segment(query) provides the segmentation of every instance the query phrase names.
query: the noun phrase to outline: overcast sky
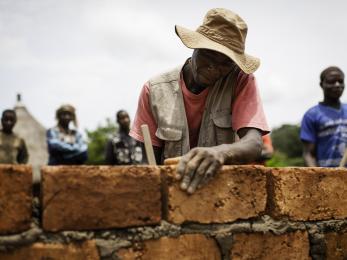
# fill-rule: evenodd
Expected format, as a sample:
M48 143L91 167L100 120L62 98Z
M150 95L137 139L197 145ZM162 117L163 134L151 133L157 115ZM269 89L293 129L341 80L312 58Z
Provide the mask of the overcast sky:
M174 25L177 24L195 30L201 23L206 12L212 7L223 7L235 11L245 20L249 27L246 45L246 52L261 59L261 66L255 73L270 127L277 127L284 123L299 123L305 111L323 98L319 85L319 74L328 65L337 65L347 73L347 4L342 0L314 0L310 1L288 0L257 1L251 0L200 1L178 0L168 1L110 0L0 0L0 110L14 106L17 93L21 93L25 104L29 110L46 128L55 125L54 113L57 107L64 103L70 103L76 106L81 129L93 129L107 117L113 117L117 109L127 109L133 118L136 110L138 95L144 83L152 76L183 63L192 51L184 46L174 32ZM347 94L343 94L342 100L346 102Z

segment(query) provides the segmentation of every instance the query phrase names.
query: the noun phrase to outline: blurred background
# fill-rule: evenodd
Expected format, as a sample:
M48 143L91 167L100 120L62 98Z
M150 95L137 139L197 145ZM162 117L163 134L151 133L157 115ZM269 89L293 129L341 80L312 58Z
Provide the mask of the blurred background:
M332 65L338 66L347 73L347 53L345 48L347 40L347 20L345 14L347 2L340 0L323 1L319 0L294 1L274 0L255 1L245 0L156 1L72 0L0 0L0 110L14 107L16 103L16 94L21 92L22 102L30 113L46 128L55 125L55 111L62 103L71 103L76 107L80 128L87 137L99 128L113 129L114 113L121 108L127 110L133 119L136 111L138 97L143 84L152 76L183 63L192 52L184 46L174 32L175 23L194 30L200 25L205 14L210 8L223 7L236 11L247 23L249 28L246 46L246 52L261 59L261 66L255 74L261 94L268 121L271 127L292 134L298 132L300 121L305 111L322 99L322 92L319 86L319 74L326 67ZM300 140L290 145L301 152ZM273 135L275 150L279 147ZM284 139L280 133L279 141ZM341 100L346 100L345 93Z

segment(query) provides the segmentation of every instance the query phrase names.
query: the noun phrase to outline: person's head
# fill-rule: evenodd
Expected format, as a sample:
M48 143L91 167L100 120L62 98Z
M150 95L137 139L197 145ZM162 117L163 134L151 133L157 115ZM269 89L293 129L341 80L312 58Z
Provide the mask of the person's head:
M192 74L195 82L200 85L205 87L210 86L215 84L215 82L229 74L234 67L237 66L230 58L223 54L218 52L206 49L195 49L193 52L192 57L190 61L192 70Z
M2 128L5 133L12 133L12 130L16 123L17 119L16 113L15 111L10 109L7 109L3 111L1 119Z
M343 71L339 68L335 66L331 66L322 71L320 75L320 85L323 91L325 99L326 98L332 100L340 100L338 99L342 96L344 89L344 75Z
M56 114L56 118L58 122L58 126L59 125L64 128L68 128L71 121L72 122L73 122L76 128L77 126L77 121L76 117L75 108L71 105L63 105L57 109Z
M118 122L119 126L122 130L127 130L127 132L130 128L130 118L128 113L124 110L119 110L116 114L117 124Z
M188 48L194 49L191 61L194 75L194 80L204 84L210 84L216 81L217 77L221 78L230 72L234 68L235 64L243 71L248 74L252 73L259 67L260 63L259 59L246 54L245 52L245 42L248 28L243 19L233 12L229 10L221 8L216 8L208 11L201 26L195 31L190 30L176 25L176 33Z

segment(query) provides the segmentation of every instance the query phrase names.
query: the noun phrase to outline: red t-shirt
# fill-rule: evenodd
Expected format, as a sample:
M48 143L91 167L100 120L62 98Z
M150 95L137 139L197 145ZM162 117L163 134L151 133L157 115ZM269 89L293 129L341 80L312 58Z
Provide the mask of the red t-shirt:
M236 132L240 129L246 127L256 128L265 133L269 132L269 128L267 124L261 100L253 74L248 75L241 71L238 76L237 81L238 83L236 89L237 96L233 106L231 109L232 113L232 127ZM194 148L197 144L206 98L207 98L209 89L206 89L197 95L190 92L186 87L186 86L182 76L179 84L182 90L186 114L189 130L189 135L191 148ZM141 130L141 125L146 124L148 125L153 146L162 147L163 141L156 137L155 133L157 129L157 124L151 111L149 100L149 87L148 82L143 87L139 98L137 111L134 120L130 133L130 136L141 142L144 142Z

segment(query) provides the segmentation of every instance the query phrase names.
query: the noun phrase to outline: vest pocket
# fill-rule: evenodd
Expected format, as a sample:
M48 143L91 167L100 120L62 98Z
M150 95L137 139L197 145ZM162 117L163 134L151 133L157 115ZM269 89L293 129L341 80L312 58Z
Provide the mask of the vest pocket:
M167 158L174 157L182 155L182 131L181 129L167 128L158 128L155 134L159 139L164 140L164 156L165 160Z
M232 127L232 122L231 117L230 110L226 112L228 113L220 113L213 115L212 120L213 120L216 138L216 141L217 145L224 144L229 144L234 142L234 131Z

